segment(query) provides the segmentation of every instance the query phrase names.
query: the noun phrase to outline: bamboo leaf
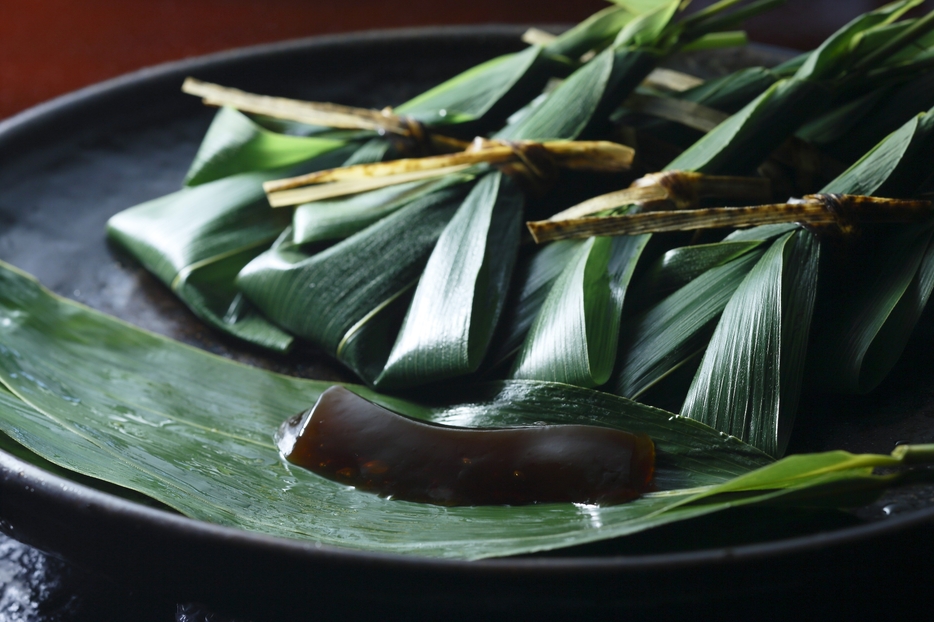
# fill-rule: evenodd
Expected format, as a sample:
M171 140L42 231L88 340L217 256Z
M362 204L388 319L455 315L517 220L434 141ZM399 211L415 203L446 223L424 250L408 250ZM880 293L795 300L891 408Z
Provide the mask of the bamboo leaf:
M679 50L679 52L686 53L732 47L739 47L747 45L749 42L746 31L739 31L717 32L706 34L683 46Z
M489 366L493 367L497 366L515 354L521 346L530 328L555 282L577 250L578 241L559 241L539 248L520 260L516 268L511 298L503 312L498 335L494 340L489 358Z
M662 33L676 13L681 3L680 0L667 0L656 4L656 8L640 15L628 23L619 33L615 45L622 46L640 46L651 47L655 46Z
M818 82L793 79L786 79L777 82L738 112L719 125L690 147L667 166L666 170L686 170L714 174L730 171L735 174L744 174L752 170L789 135L795 131L807 118L829 105L830 99L828 90Z
M896 131L918 113L919 109L928 109L934 105L934 72L916 78L894 90L877 105L863 116L854 127L837 141L826 147L834 154L849 153L865 153L878 143L880 137Z
M664 295L681 287L713 268L727 263L744 255L762 244L760 240L750 241L727 241L716 243L674 248L666 252L648 269L638 285L638 290L641 294L640 298Z
M487 115L494 117L497 109L505 108L507 114L540 85L548 78L541 46L531 46L524 51L499 57L476 66L395 108L396 113L412 117L424 123L438 125L476 121ZM506 96L515 91L521 100L514 103Z
M291 347L292 337L263 318L240 300L232 281L241 267L268 247L289 223L288 213L278 214L270 210L261 186L263 181L282 174L281 170L268 173L245 173L180 191L120 212L108 221L108 236L132 253L143 265L176 293L195 314L212 326L251 342L280 351Z
M815 295L819 247L814 235L804 229L777 239L743 281L725 308L682 408L682 415L705 422L715 428L744 439L772 455L782 455L787 444L797 403L804 366L804 359Z
M581 136L592 122L598 123L604 121L614 106L645 78L659 58L655 53L640 49L618 49L608 48L572 74L539 105L515 124L508 125L495 135L499 139L517 140L575 139Z
M315 343L340 359L339 347L348 332L371 314L412 286L417 280L440 234L467 191L463 185L423 196L394 213L326 250L310 256L292 248L270 251L258 257L243 269L237 280L238 288L272 320L292 333Z
M901 2L894 2L855 18L824 41L808 58L794 76L801 80L818 80L833 76L853 61L853 55L850 54L863 33L875 27L890 23L906 11L920 3L916 0Z
M910 120L867 153L851 167L825 187L825 192L842 194L847 193L871 196L886 182L901 162L917 133L919 117Z
M819 334L811 367L814 381L823 384L826 389L852 393L865 393L876 387L885 377L899 358L934 288L934 250L932 246L932 225L920 229L903 227L885 238L877 252L878 262L869 268L847 299L845 306L837 306L835 322L822 322L826 329Z
M273 132L263 128L236 110L224 107L219 109L205 136L185 179L185 185L194 186L244 172L276 169L314 158L344 146L344 141L325 138L293 136Z
M466 181L469 177L454 174L446 176L442 179L434 179L390 186L372 191L340 198L307 203L297 207L293 215L294 234L293 243L300 244L343 239L371 225L415 200L437 190Z
M707 81L702 84L683 92L670 95L671 99L681 100L686 104L694 104L728 114L733 114L761 94L779 79L779 75L768 69L759 66L740 70L729 75ZM621 124L633 126L662 140L682 148L687 148L699 139L703 133L691 129L680 123L653 117L648 118L638 117L625 107L614 112L614 121Z
M698 340L705 328L720 315L735 291L762 254L753 250L760 244L743 244L744 250L727 243L727 249L734 253L746 250L730 260L711 267L641 314L624 322L621 331L619 354L612 380L614 393L634 399L678 368L704 344Z
M518 247L524 198L518 187L499 171L482 176L441 234L421 276L410 307L385 367L375 384L382 388L411 386L475 372L487 350L504 303Z
M0 311L3 347L0 351L0 377L13 393L0 392L0 427L50 461L147 494L192 517L259 532L367 550L469 559L542 550L610 537L650 527L654 522L629 523L671 503L669 497L604 508L581 508L572 504L449 508L385 500L321 478L280 460L271 438L281 421L312 403L327 383L285 377L236 364L139 330L49 294L24 275L5 268L0 271ZM738 441L725 439L706 426L606 394L541 383L510 383L479 390L473 402L429 410L400 400L385 399L360 387L353 390L411 416L464 424L527 425L536 421L591 422L653 433L658 447L658 480L660 487L716 484L768 463L767 457Z
M845 290L826 289L817 320L825 329L819 332L810 366L812 378L824 383L827 389L856 393L867 393L881 382L897 361L930 297L934 284L934 256L931 252L932 228L929 223L884 229L878 233L871 261L861 261L852 273L834 275L835 279L849 284ZM831 191L840 192L855 188L863 192L911 196L930 172L925 164L934 138L934 116L929 112L912 119L886 138L828 187Z
M565 57L569 59L575 59L592 50L597 50L612 42L619 32L633 17L644 9L631 6L613 6L605 8L549 41L544 47L547 54ZM651 0L650 4L654 4L658 0Z
M633 271L649 238L645 236L628 236L613 238L591 238L581 243L578 252L555 282L531 328L513 366L512 378L547 380L589 387L602 385L609 379L615 357L622 306Z

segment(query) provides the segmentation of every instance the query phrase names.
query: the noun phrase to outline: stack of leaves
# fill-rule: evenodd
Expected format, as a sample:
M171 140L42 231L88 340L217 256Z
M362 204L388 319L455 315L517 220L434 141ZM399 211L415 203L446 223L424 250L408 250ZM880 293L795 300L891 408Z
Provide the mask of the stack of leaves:
M325 105L325 120L337 125L337 129L300 122L323 118L320 106L309 112L303 103L277 98L262 98L190 81L186 88L215 104L238 103L263 114L252 119L230 107L220 108L186 176L185 189L118 214L108 224L108 234L126 248L167 285L201 318L212 326L246 340L281 352L290 349L294 337L266 319L237 290L233 281L240 270L278 238L293 216L286 211L271 212L262 189L262 182L294 174L395 157L400 149L419 146L410 134L414 130L430 136L433 129L466 136L495 129L505 117L537 95L550 76L566 74L581 54L607 46L634 15L624 7L609 7L546 45L533 47L483 63L405 103L388 116L343 107L337 112ZM339 217L313 226L311 232L302 224L322 208L313 206L306 215L300 207L296 215L296 244L345 237L431 189L416 184L382 193L362 195ZM399 131L394 134L373 123L376 116ZM303 112L296 123L295 105ZM335 116L348 123L333 122Z
M504 305L519 245L525 193L506 171L468 163L464 154L438 158L434 175L413 180L414 169L424 169L428 164L403 161L381 167L396 173L378 183L393 185L347 199L299 206L292 239L256 258L239 273L236 286L269 318L292 333L319 345L376 387L398 389L470 374L478 369L488 349ZM610 110L641 82L663 56L690 43L697 45L707 33L730 26L751 11L725 19L719 15L737 2L729 0L679 22L671 22L681 4L674 1L647 3L652 9L637 16L622 29L612 45L594 57L551 92L516 115L491 139L507 146L522 142L521 166L539 184L551 181L549 170L562 163L551 158L532 162L543 150L523 143L596 137L607 128ZM310 242L308 223L321 221L308 215L326 210L355 217L356 211L347 207L357 201L380 206L380 221L357 219L362 229L323 252L309 252L299 246ZM349 171L301 178L267 186L273 205L284 205L339 192ZM404 200L391 196L408 183ZM355 180L349 191L354 192L364 180Z
M741 438L774 455L782 455L787 444L806 365L812 367L818 386L860 392L874 388L897 360L933 288L926 254L934 222L927 202L862 202L868 210L855 226L874 220L915 220L915 225L877 225L854 240L851 230L844 245L822 221L807 221L806 202L784 208L773 205L754 210L733 210L748 225L755 224L758 211L765 223L773 215L799 224L770 224L732 233L721 242L670 250L649 270L641 285L644 299L659 300L626 321L613 383L618 394L636 398L704 354L680 412ZM930 111L911 120L824 189L825 196L837 196L839 207L854 207L859 201L841 199L838 195L912 196L932 170L926 161L932 138ZM811 319L817 294L819 260L824 236L829 238L832 251L845 254L845 262L825 260L822 286L823 312L812 329ZM816 351L806 364L806 346L813 331ZM866 261L873 270L853 271L853 261ZM683 391L668 382L665 391L683 395ZM896 213L905 204L911 213ZM713 334L709 332L722 312ZM696 220L689 226L704 226ZM686 221L692 214L680 214Z
M894 21L917 2L899 2L867 14L842 28L811 54L789 64L797 68L791 78L779 80L749 104L717 126L667 166L668 170L739 174L754 167L810 117L836 99L852 97L864 85L863 72L889 74L893 64L900 67L906 62L917 71L923 62L914 63L915 57L925 54L912 47L908 60L900 50L919 41L934 24L930 16L921 20ZM528 276L542 285L517 303L516 317L535 317L512 369L512 377L560 381L585 386L600 386L608 380L616 358L618 333L625 293L649 236L637 236L627 239L592 237L580 243L581 250L574 257L554 257L562 266L551 271L554 280L547 284L540 274L549 258L543 258ZM635 188L609 197L612 201L588 202L550 218L581 237L613 235L602 215L626 213L644 209L644 189L654 184L634 184ZM748 77L741 74L737 80L724 83L729 91L747 84ZM618 259L611 259L610 246L621 248ZM696 186L704 183L704 177L691 182ZM520 331L527 322L514 322ZM549 288L547 296L542 296L541 288ZM702 191L697 188L688 193L696 195Z

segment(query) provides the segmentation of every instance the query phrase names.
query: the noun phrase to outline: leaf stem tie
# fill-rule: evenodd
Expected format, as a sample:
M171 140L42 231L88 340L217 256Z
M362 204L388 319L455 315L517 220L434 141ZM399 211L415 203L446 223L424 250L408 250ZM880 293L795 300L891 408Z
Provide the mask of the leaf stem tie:
M597 236L630 235L717 228L742 228L769 224L798 223L823 235L840 236L851 236L858 232L860 226L870 223L901 223L922 222L932 217L932 203L928 201L892 199L857 195L825 194L812 194L784 203L744 207L721 207L701 209L661 211L526 223L537 242Z

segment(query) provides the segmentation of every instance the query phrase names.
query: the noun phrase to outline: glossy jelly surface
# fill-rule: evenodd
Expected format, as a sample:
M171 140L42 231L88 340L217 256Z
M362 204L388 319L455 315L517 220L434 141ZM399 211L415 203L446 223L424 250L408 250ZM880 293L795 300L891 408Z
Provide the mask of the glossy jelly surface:
M648 437L603 427L580 425L548 425L524 428L471 429L429 424L401 416L366 400L337 385L326 390L312 409L287 420L276 435L277 446L288 461L333 480L386 497L448 506L467 505L518 505L535 503L568 502L607 505L632 500L650 487L654 466L654 444Z

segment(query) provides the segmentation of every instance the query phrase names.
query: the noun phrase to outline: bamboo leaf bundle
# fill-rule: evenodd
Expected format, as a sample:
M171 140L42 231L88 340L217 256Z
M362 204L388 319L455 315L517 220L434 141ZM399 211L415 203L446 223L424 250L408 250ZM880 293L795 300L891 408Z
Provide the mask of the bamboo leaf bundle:
M287 135L266 128L233 109L221 108L212 124L187 175L185 184L205 186L197 196L182 192L119 214L108 223L108 234L135 255L187 304L194 313L216 328L262 346L284 351L291 346L292 337L258 314L233 283L239 269L265 249L285 227L286 214L269 216L259 188L262 182L292 174L381 160L395 152L391 140L376 137L375 131L337 130L278 120L306 136ZM607 44L634 15L626 9L612 6L559 37L545 49L535 45L522 52L489 61L429 91L395 111L415 118L416 123L447 125L493 124L534 95L553 71L566 71L567 53L574 57ZM300 218L293 229L296 243L334 238L336 232L345 237L421 196L414 187L412 193L397 195L388 208L377 196L369 198L369 208L357 201L357 213L344 216L315 232L308 232L307 221ZM248 208L250 218L267 220L260 229L271 229L258 236L266 242L265 248L253 231L237 232L237 217L248 230L252 224L231 214ZM184 221L194 198L197 204L214 206L192 225ZM187 278L188 271L193 265L210 278ZM178 226L201 229L188 235L174 235ZM429 182L420 188L424 192L440 187ZM263 116L258 119L269 127L273 117ZM205 246L211 246L213 259L205 255ZM302 102L286 101L288 105L302 107Z
M431 382L476 371L489 346L499 314L498 307L505 299L513 262L518 250L518 235L494 244L479 237L471 239L472 231L485 231L494 236L487 223L454 220L441 235L444 243L435 248L411 303L410 314L418 314L418 309L434 309L438 303L431 300L440 292L447 292L444 303L447 309L462 309L463 314L447 313L430 321L406 319L396 343L391 354L374 357L389 363L385 373L367 380L394 387ZM439 167L452 163L475 164L483 159L490 164L500 143L510 147L502 149L504 157L518 155L523 168L532 170L536 178L541 176L537 162L528 160L543 148L556 165L578 166L566 158L561 142L544 142L540 148L526 141L577 139L603 124L613 105L646 76L661 55L657 50L635 44L650 31L656 39L666 32L666 25L677 8L677 2L663 2L656 9L630 22L612 45L574 73L534 109L493 136L493 142L477 150L435 158ZM238 282L243 291L277 323L333 352L335 340L309 331L305 322L296 319L305 314L303 298L288 298L288 309L277 291L300 291L304 278L295 262L286 271L289 276L273 277L270 272L279 264L260 257L243 271ZM460 282L460 264L450 262L450 254L455 247L501 277L491 281L498 290L482 294L491 282L452 290L450 284ZM399 282L397 291L371 300L369 310L334 307L322 313L352 317L353 341L363 347L361 330L389 300L397 301L411 284ZM358 174L349 168L267 185L274 205L280 192L298 192L297 185L327 181L337 182ZM372 165L389 171L432 170L431 158ZM443 342L462 354L436 358L435 347ZM479 169L477 184L483 186L488 175L499 175ZM486 197L486 211L498 201L493 194L479 194ZM590 166L600 161L589 154L581 162ZM450 341L453 334L461 334L467 343ZM361 261L358 257L345 256L347 262ZM346 343L349 335L343 335L335 342ZM677 39L666 44L674 50ZM371 227L384 228L382 220ZM401 361L422 361L403 365ZM547 171L552 162L543 162ZM301 201L289 198L282 202ZM490 214L482 209L477 214Z
M749 440L772 455L783 453L805 367L804 351L816 292L816 246L812 233L790 225L772 225L728 236L724 242L735 243L757 237L783 235L772 244L771 256L763 257L734 294L710 342L681 412ZM635 324L631 342L638 345L660 341L666 346L645 360L636 354L622 357L616 385L625 395L632 395L648 383L656 382L704 346L696 342L710 316L696 313L698 298L714 300L722 296L721 284L715 282L712 270L705 280L696 279L645 314L654 322L678 325L681 334L665 342L649 334L658 324ZM871 321L869 326L833 317L819 322L818 352L861 361L873 338L879 334L890 309L907 290L930 238L930 219L921 226L903 226L884 262L890 294L876 290L871 296L864 289L863 300L884 301L881 308L829 302L827 308L852 310L852 316ZM909 195L919 182L920 154L925 153L930 130L916 118L885 139L859 162L824 189L828 191L851 191L871 194L885 188ZM889 369L901 351L933 286L922 275L920 299L906 296L906 315L893 315L885 341L888 347L878 355L876 370ZM852 374L841 360L831 361L809 363L819 378L829 369L834 374ZM791 252L778 253L792 239L788 236L806 236L809 253L797 260ZM760 298L774 293L784 287L798 306L786 301L766 302ZM864 341L857 353L840 342L840 333L852 330L851 339ZM660 361L649 377L639 373L651 360ZM763 395L771 395L772 405L765 413L754 411L765 402ZM763 272L770 269L783 271L769 277ZM793 340L783 348L775 349L783 340ZM771 321L756 315L772 312ZM784 270L790 270L791 279L786 279ZM838 335L828 340L822 334ZM706 286L707 278L716 285ZM854 363L858 375L860 363Z

